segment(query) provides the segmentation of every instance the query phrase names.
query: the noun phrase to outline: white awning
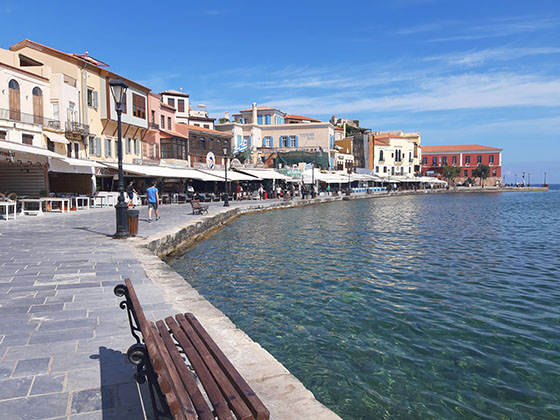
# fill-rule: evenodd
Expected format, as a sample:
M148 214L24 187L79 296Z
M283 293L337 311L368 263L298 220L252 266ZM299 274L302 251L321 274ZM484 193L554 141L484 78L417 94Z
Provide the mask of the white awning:
M249 175L257 178L264 179L271 179L289 181L291 178L279 173L274 170L266 169L254 169L236 168L235 170Z
M43 133L45 137L53 142L59 143L62 144L69 144L69 141L63 136L59 134L49 132L47 135L47 133Z
M261 178L248 175L244 173L238 172L232 170L228 170L227 175L229 181L253 181L262 180ZM199 172L216 177L220 177L220 181L225 181L225 170L204 170L198 169Z
M348 176L341 176L336 174L328 173L323 173L318 170L313 171L311 170L306 170L303 174L303 179L306 184L311 183L316 180L330 184L333 183L337 184L348 183Z
M104 166L92 161L88 161L79 159L67 158L62 157L58 158L49 158L49 172L62 173L89 174L94 174L94 167L104 167Z
M0 149L5 150L16 152L49 157L57 158L61 158L62 156L56 153L46 149L24 144L7 141L0 140Z
M194 169L186 168L177 168L161 166L148 165L123 164L123 171L132 174L153 177L191 179L206 181L223 181L223 179L212 175L203 173ZM114 163L106 163L105 165L113 169L118 169L118 164Z

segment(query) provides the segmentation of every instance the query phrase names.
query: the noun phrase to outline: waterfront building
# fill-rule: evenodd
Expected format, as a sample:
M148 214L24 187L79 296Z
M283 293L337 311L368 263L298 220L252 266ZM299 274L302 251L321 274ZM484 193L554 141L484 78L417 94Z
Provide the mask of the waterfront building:
M233 137L233 143L234 151L241 152L248 150L254 163L258 161L273 162L278 153L305 152L311 156L315 153L325 154L326 165L331 168L335 167L334 155L330 156L330 151L334 151L335 127L329 122L322 122L316 119L308 117L288 114L276 108L265 106L258 106L254 102L251 108L232 115L234 121L216 124L216 130L230 132Z
M207 162L206 158L208 153L212 152L216 159L216 165L223 166L224 162L223 147L225 145L231 153L232 136L229 132L225 132L209 129L202 127L184 124L176 124L176 130L188 139L187 158L190 166L194 168L207 168Z
M67 141L58 121L51 118L51 91L50 86L51 68L47 66L30 66L35 63L29 58L4 49L0 50L0 192L14 192L19 195L40 195L40 193L49 189L48 174L48 158L65 158Z
M469 178L474 181L473 172L480 163L489 166L490 170L490 176L485 181L485 185L494 185L502 183L501 175L502 159L502 153L503 149L475 144L469 144L465 145L424 146L422 148L422 175L442 176L443 167L447 165L461 167L461 175L456 180L457 183L465 183Z
M208 111L205 105L200 104L194 109L191 108L190 103L190 98L189 94L175 90L167 90L160 93L162 102L175 109L175 119L176 123L179 123L196 126L208 129L214 129L214 118L209 117Z

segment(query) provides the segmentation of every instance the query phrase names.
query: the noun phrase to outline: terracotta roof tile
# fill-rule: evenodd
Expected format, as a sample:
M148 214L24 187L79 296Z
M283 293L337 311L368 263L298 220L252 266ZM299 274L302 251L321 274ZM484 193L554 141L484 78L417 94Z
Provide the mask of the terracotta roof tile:
M297 115L286 114L284 117L286 119L293 119L304 120L308 120L312 122L321 122L320 120L309 117Z
M466 145L451 145L423 146L421 148L423 153L432 153L455 152L459 152L482 151L492 151L496 152L504 150L503 149L485 146L474 144L468 144Z
M180 123L175 126L176 130L184 134L184 135L188 135L189 131L194 131L207 132L213 134L217 134L231 137L232 135L231 133L214 130L196 126L189 125L187 124Z

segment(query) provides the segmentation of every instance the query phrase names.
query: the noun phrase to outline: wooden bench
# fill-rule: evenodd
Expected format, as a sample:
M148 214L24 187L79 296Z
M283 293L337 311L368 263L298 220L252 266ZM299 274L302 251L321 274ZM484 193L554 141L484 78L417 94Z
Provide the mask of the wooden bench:
M199 200L191 200L192 212L192 214L201 214L205 212L207 215L208 213L208 205L201 205Z
M130 279L126 278L124 284L117 285L114 290L115 295L126 298L118 305L127 311L132 334L138 342L130 347L127 352L127 359L137 366L136 380L143 384L147 379L155 417L166 416L179 420L249 419L268 420L270 413L192 313L180 314L160 320L155 323L147 320Z

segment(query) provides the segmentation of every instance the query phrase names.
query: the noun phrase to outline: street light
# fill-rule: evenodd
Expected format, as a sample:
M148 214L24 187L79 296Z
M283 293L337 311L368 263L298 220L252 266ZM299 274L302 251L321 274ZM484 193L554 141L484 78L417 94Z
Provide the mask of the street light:
M224 159L225 177L225 192L224 203L224 207L228 207L229 205L229 190L227 174L227 159L228 149L225 145L222 150L224 155Z
M124 193L124 185L122 163L122 137L121 124L122 104L126 97L126 93L128 86L122 79L113 79L109 81L110 89L116 106L118 129L118 202L115 206L116 212L116 232L114 236L115 239L124 239L129 237L129 233L127 227L127 205L125 204Z
M530 179L530 175L532 174L528 173L528 186L529 188L531 184Z
M351 179L352 168L350 167L347 168L348 178L348 184L347 191L346 195L349 196L351 195Z

